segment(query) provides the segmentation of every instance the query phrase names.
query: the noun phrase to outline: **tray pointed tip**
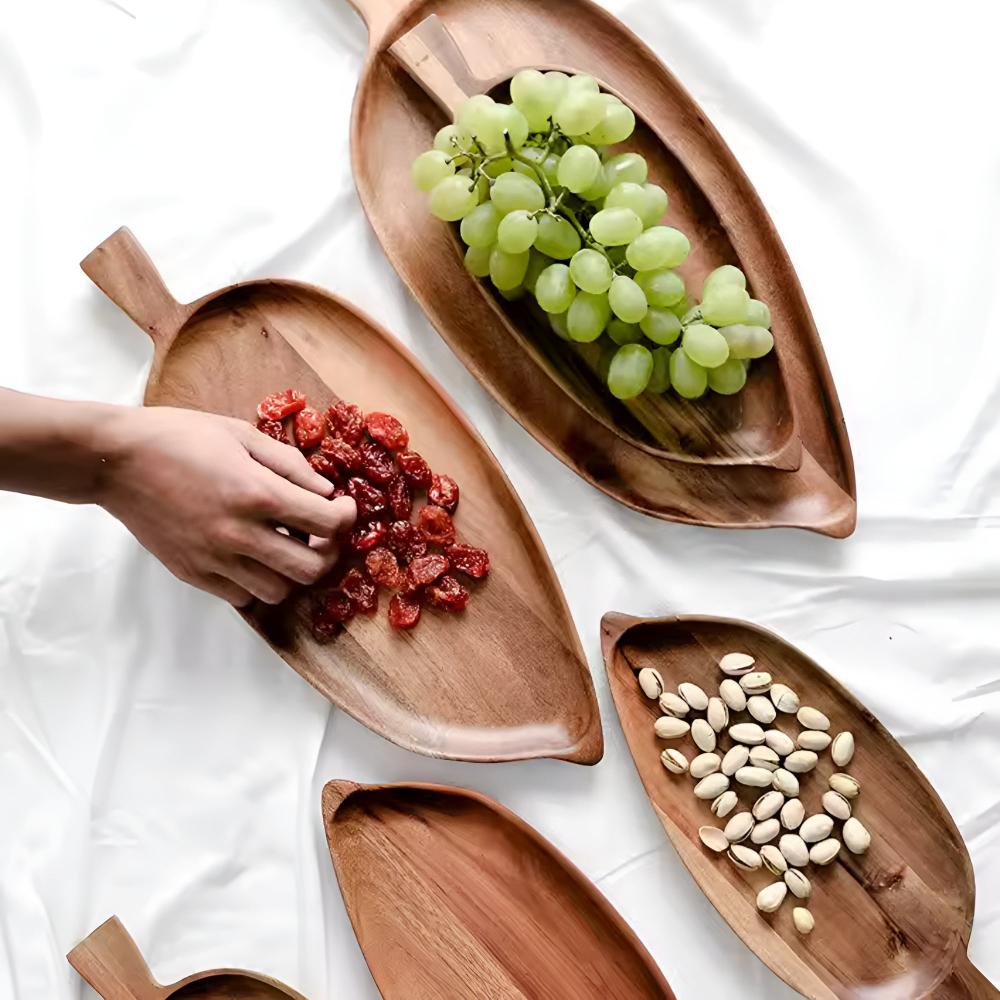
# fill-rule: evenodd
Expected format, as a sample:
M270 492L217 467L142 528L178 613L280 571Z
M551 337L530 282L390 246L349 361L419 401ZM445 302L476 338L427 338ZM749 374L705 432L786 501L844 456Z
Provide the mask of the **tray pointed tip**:
M329 781L324 787L322 795L322 809L324 820L329 821L348 797L362 787L359 783L347 780L338 779Z

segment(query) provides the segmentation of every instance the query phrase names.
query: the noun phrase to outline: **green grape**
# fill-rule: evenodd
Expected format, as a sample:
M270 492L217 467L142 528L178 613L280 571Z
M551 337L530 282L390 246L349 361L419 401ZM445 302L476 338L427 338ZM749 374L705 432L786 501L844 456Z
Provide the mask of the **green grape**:
M643 184L647 181L648 168L645 159L637 153L627 152L611 157L605 164L605 170L609 183L610 188L624 181Z
M545 81L549 91L549 98L552 110L557 106L567 91L570 79L568 75L559 71L549 71L544 73Z
M490 277L494 285L501 291L513 289L521 285L525 277L530 256L527 250L521 253L511 254L494 247L490 254L489 271Z
M607 324L606 333L615 344L622 345L641 341L643 334L638 324L627 323L614 316Z
M654 226L640 233L629 245L627 256L628 263L637 270L643 271L677 267L686 259L690 251L690 243L686 236L678 230L671 227L661 226Z
M530 292L534 293L538 277L552 263L551 259L532 248L530 252L529 262L523 282L525 288Z
M535 242L535 247L543 253L558 260L569 259L579 250L581 243L579 235L566 219L545 214L539 217L539 230Z
M664 189L656 184L646 183L643 187L647 197L647 208L639 213L646 227L654 226L662 219L667 210L668 204L668 196Z
M440 129L436 134L433 144L433 148L450 156L462 151L470 149L472 145L472 137L467 130L456 124L449 124Z
M624 400L636 397L646 389L653 371L654 363L652 352L640 344L633 343L619 347L611 362L607 378L608 388L616 398Z
M659 345L670 345L676 341L681 331L681 324L679 318L667 309L656 307L650 307L640 323L640 328L648 339Z
M558 170L558 183L572 192L581 193L594 183L602 168L600 158L594 149L587 145L577 145L572 147L562 156Z
M498 227L497 236L497 246L504 252L514 254L520 253L527 250L534 244L538 230L538 223L529 212L522 210L516 210L503 217Z
M547 180L553 185L558 184L558 170L561 157L551 152L546 155L540 147L524 147L520 152L521 157L529 160L545 174ZM534 168L520 162L515 162L513 169L537 180L537 174Z
M457 175L452 175L439 181L430 192L429 206L432 214L443 221L458 221L474 209L478 203L478 196L475 190L471 190L468 178Z
M629 208L641 218L647 207L648 197L643 186L630 182L623 182L618 184L608 192L604 202L604 209L617 208Z
M724 395L732 395L739 392L745 385L747 378L746 368L742 360L734 358L729 358L722 364L707 371L708 386L717 393Z
M576 296L567 313L567 328L571 339L577 342L592 342L599 337L610 319L611 311L606 294L592 294L581 290Z
M570 86L556 108L554 114L554 120L565 133L570 136L581 135L594 127L603 115L604 107L599 94L579 86Z
M706 324L693 324L685 329L682 341L683 349L690 359L704 368L714 368L724 363L729 356L729 346L724 336L716 329Z
M431 191L438 182L455 173L455 168L449 157L444 153L433 149L420 154L413 162L411 168L411 179L418 190L425 192Z
M625 262L626 246L616 246L606 247L605 251L614 269Z
M762 357L769 353L773 347L773 335L764 327L736 324L723 327L719 331L729 345L730 355L737 359L754 359Z
M603 104L603 111L602 118L586 135L586 139L595 145L601 146L615 144L623 141L631 135L635 127L635 114L615 96L608 94L600 94Z
M707 388L707 370L690 359L684 350L677 349L673 351L669 360L669 375L671 384L676 392L682 397L688 399L696 399L703 395Z
M501 140L500 149L504 148L505 144L502 139L502 135L505 130L514 148L519 149L524 145L529 133L529 125L525 116L517 107L507 104L497 104L496 109L499 116L501 128Z
M628 323L639 323L647 313L648 305L644 292L632 278L623 275L619 275L613 278L608 294L609 302L613 312L618 318Z
M548 318L551 329L564 341L569 341L573 339L569 336L567 314L549 314Z
M621 246L629 243L642 233L642 221L635 212L627 208L607 208L596 213L591 219L589 226L590 232L597 241L606 246Z
M598 376L602 382L606 384L610 373L611 365L618 348L615 344L601 337L600 344L600 351L598 356L596 368Z
M727 264L713 270L706 278L702 287L702 298L705 298L713 287L725 285L735 285L742 289L746 289L746 278L744 274L739 268Z
M593 184L581 193L580 197L586 201L594 203L599 203L607 196L611 188L611 184L608 179L606 172L603 166Z
M637 272L635 279L644 292L650 305L658 307L668 307L680 300L685 295L685 288L683 280L674 270L664 269Z
M653 367L649 382L646 388L647 393L662 394L670 388L670 359L672 352L668 347L658 347L652 351Z
M672 312L680 319L683 319L692 308L690 301L686 294L678 301L678 302L668 308Z
M520 209L534 211L542 208L546 202L541 188L535 181L515 172L504 173L494 181L490 194L493 204L504 214Z
M746 322L749 325L761 327L769 329L771 325L771 317L769 307L763 302L759 300L751 298L749 302L747 313Z
M717 327L742 323L747 319L750 298L747 292L736 284L716 285L709 289L701 304L702 317L708 323Z
M540 307L546 312L552 314L564 313L569 309L577 293L568 265L555 262L544 269L540 274L536 283L534 293Z
M606 257L598 251L591 249L582 249L573 255L570 264L570 272L576 285L585 292L593 294L605 293L610 287L612 280L612 268Z
M523 69L512 78L510 85L510 93L512 101L525 117L532 132L542 131L546 130L549 117L553 110L553 103L551 99L551 91L543 74L536 69Z
M456 118L456 124L462 131L470 136L477 136L486 130L487 124L490 119L486 112L493 107L495 102L488 95L480 94L471 97L462 104L458 111Z
M483 171L487 176L495 179L503 174L516 169L515 162L508 157L504 157L487 163L483 167ZM534 173L530 174L534 179Z
M491 247L496 241L499 223L503 217L497 208L490 202L484 202L476 207L462 219L460 227L460 234L463 241L470 247Z
M523 297L525 293L525 289L523 285L520 284L511 289L498 289L501 296L508 301L514 301Z
M490 272L490 259L492 247L474 247L470 246L465 253L464 262L466 268L469 272L477 277L486 277Z
M576 74L568 78L567 89L570 91L578 90L582 92L589 92L595 94L600 94L599 85L594 77L587 74Z

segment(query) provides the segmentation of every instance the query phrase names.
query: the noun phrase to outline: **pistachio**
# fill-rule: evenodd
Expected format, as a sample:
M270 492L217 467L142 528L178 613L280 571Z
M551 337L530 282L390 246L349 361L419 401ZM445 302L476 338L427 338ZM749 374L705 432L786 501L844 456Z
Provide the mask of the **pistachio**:
M808 878L800 871L796 869L789 869L784 875L784 879L785 883L791 892L796 898L803 899L809 898L811 894L811 884Z
M834 838L830 838L813 845L809 852L809 860L818 865L828 865L838 856L841 845L840 841Z
M764 768L772 772L778 769L780 765L780 759L777 753L773 750L766 746L756 746L750 749L749 756L751 766Z
M780 820L783 827L788 830L797 830L803 821L804 817L804 807L800 799L796 798L792 798L787 800L781 809L780 816Z
M799 834L806 843L817 843L829 837L833 828L833 819L825 813L810 815L801 825L799 829Z
M739 676L749 672L752 668L755 662L754 658L748 654L739 652L732 652L724 655L720 660L719 665L723 673L732 676Z
M794 742L788 735L781 731L776 729L770 729L765 732L764 736L765 744L773 750L780 756L784 757L793 752L795 748Z
M724 701L719 697L713 697L709 699L707 710L707 720L712 729L717 733L721 733L728 725L729 721L729 710Z
M813 730L827 731L830 727L830 720L823 713L812 707L804 706L799 709L796 716L801 725L806 729Z
M848 765L853 758L855 747L855 741L852 733L846 731L838 734L834 739L831 748L831 753L834 763L839 767L844 767Z
M733 844L727 852L727 856L732 863L737 867L743 870L750 871L755 871L760 869L762 865L761 855L753 849L741 844Z
M660 755L661 762L666 769L671 772L677 774L685 773L689 768L687 757L682 753L675 749L669 748L662 751Z
M801 868L808 864L810 857L809 848L803 839L796 834L785 834L780 837L778 845L781 853L790 866Z
M695 785L694 794L701 799L711 800L716 798L728 789L729 785L729 778L719 773L714 773L702 779Z
M703 752L711 752L715 750L717 743L717 739L715 731L707 721L698 717L691 725L691 734L694 742L699 749Z
M860 794L861 788L860 783L848 773L838 772L830 776L829 781L830 788L839 793L848 799L854 799Z
M721 682L719 689L720 696L731 711L739 712L745 710L747 702L746 694L740 686L739 683L731 678L728 678Z
M706 846L717 853L721 853L727 850L729 846L729 842L721 829L711 826L701 826L698 831L699 837Z
M814 769L818 761L818 757L815 752L808 750L796 750L785 758L784 765L785 769L794 773L806 773Z
M683 682L678 687L678 693L691 708L697 711L703 711L707 708L708 698L707 694L696 684L689 682Z
M760 796L755 802L752 808L752 813L755 819L759 821L763 821L772 818L781 810L785 800L783 795L775 790L771 790Z
M826 749L831 743L831 739L828 733L816 730L805 730L799 733L796 741L798 748L815 752L820 752Z
M728 822L725 828L724 832L730 843L740 843L750 836L751 832L754 828L755 824L753 816L748 812L742 812L734 815Z
M716 797L713 801L710 808L713 814L720 818L723 818L729 815L738 803L738 797L735 791L730 790L726 790Z
M648 667L640 670L638 676L638 683L644 695L651 700L657 699L664 690L664 684L662 676L658 670Z
M763 865L774 875L781 877L788 868L788 863L779 848L772 844L768 844L760 847L760 855Z
M745 746L737 744L727 751L722 760L722 764L721 768L722 772L728 776L732 776L740 768L746 765L749 759L749 749Z
M803 907L795 907L793 910L793 922L796 930L803 935L807 935L811 933L815 925L815 921L811 912L807 909Z
M852 809L850 801L839 793L831 790L824 793L822 797L822 804L825 811L838 820L846 821L851 817Z
M765 768L746 766L737 770L734 777L738 783L753 787L768 787L772 782L772 772Z
M772 784L775 789L783 794L787 797L796 797L799 793L799 784L798 780L794 774L784 768L780 768L772 774Z
M871 841L871 834L856 817L851 817L845 822L842 833L844 842L850 851L855 854L864 854L869 848Z
M772 683L772 679L770 674L766 672L754 672L743 675L740 680L740 684L742 688L748 695L763 694L767 692L770 688Z
M746 744L752 746L763 744L764 740L764 732L762 728L755 723L740 723L730 727L728 732L730 737L736 742Z
M683 718L689 714L690 707L680 696L672 692L664 692L660 696L658 700L660 709L664 714L678 718Z
M671 716L661 716L654 721L654 731L656 736L661 739L677 739L687 734L690 728L689 724L683 720L677 719Z
M756 901L757 908L762 912L767 913L773 913L779 909L787 894L787 886L782 882L776 882L763 889L758 893Z
M761 695L754 695L748 698L747 705L747 710L754 719L761 723L770 725L776 718L776 709L769 699Z
M776 709L781 712L789 714L793 714L798 711L800 704L798 695L790 688L783 684L773 684L769 692L770 697Z
M694 779L699 780L719 770L721 763L721 759L718 754L706 752L698 755L690 762L690 771L691 775Z
M753 843L758 845L765 844L774 839L780 833L780 826L779 821L775 818L771 818L759 823L753 827L750 838Z

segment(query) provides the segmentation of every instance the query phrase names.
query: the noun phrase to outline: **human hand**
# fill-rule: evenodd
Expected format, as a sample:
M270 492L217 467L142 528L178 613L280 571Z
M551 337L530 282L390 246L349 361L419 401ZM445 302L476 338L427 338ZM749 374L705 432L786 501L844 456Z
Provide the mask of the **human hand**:
M328 500L335 486L313 470L300 451L266 436L244 421L197 411L164 407L119 409L108 425L103 450L106 460L97 499L99 503L119 520L180 579L243 608L255 597L274 605L286 598L295 584L313 584L332 568L338 556L338 537L353 525L357 513L353 499L346 497ZM310 535L308 543L277 531L279 525Z

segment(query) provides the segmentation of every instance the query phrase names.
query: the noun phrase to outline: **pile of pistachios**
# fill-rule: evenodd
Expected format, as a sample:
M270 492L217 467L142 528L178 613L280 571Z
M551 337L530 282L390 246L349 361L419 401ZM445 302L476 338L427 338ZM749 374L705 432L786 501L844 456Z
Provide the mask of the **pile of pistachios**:
M871 834L853 814L862 786L854 777L842 770L832 774L822 798L822 811L807 816L800 794L800 777L815 769L821 753L828 749L837 768L847 768L855 753L854 735L845 731L831 738L829 717L816 708L801 705L799 697L790 687L777 682L748 653L730 652L718 662L724 677L713 696L692 682L679 683L676 692L667 691L661 673L650 666L639 670L638 681L644 696L657 701L663 714L654 722L655 735L661 740L678 740L690 736L699 752L691 758L672 746L661 752L663 768L676 775L691 774L695 796L709 803L713 816L727 820L724 826L704 825L698 831L704 845L744 871L765 869L779 879L758 892L756 906L763 914L778 911L789 892L800 903L793 910L793 924L801 934L810 934L815 921L808 907L812 886L802 869L809 865L827 866L837 858L843 845L854 854L864 854L870 846ZM795 717L801 728L795 739L772 725L780 712ZM749 809L739 810L739 785L752 790L756 797ZM839 838L833 835L836 822L843 823ZM744 712L754 721L737 721Z

